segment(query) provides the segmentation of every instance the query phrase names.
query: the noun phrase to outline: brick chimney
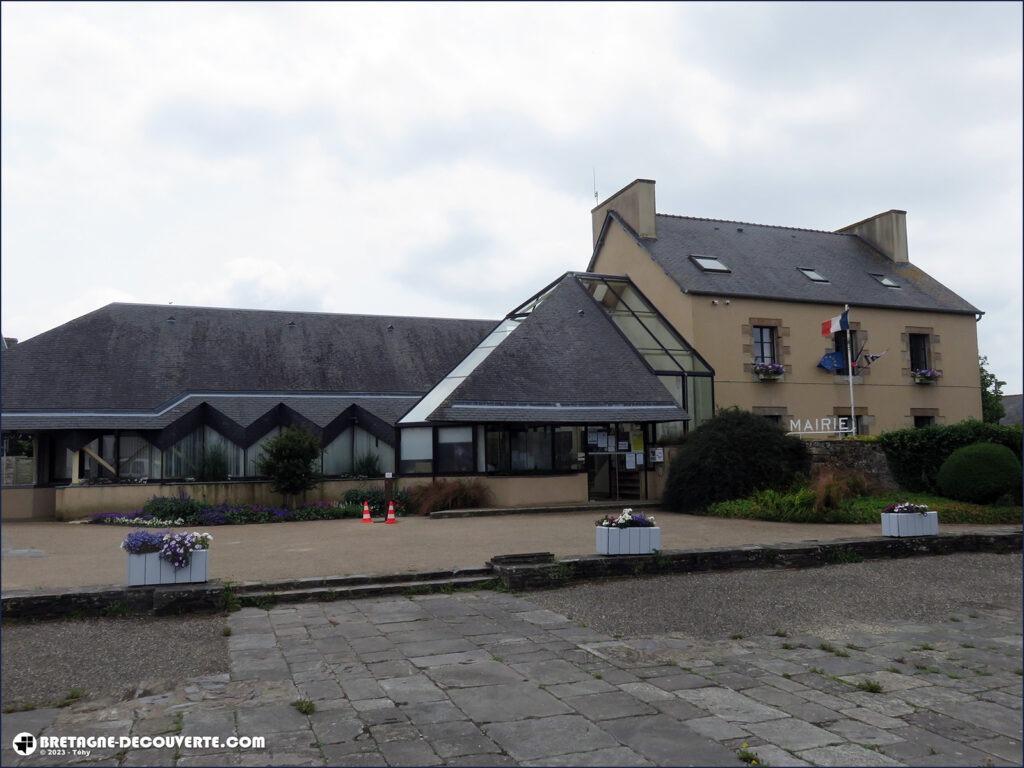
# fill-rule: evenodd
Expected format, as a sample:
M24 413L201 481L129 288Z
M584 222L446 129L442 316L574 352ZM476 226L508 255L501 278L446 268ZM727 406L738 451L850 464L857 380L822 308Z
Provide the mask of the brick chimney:
M857 235L869 243L895 263L909 263L906 220L906 211L892 209L835 231L840 233Z
M613 210L643 238L656 238L655 219L655 180L636 179L604 201L592 210L593 239L595 247L608 211Z

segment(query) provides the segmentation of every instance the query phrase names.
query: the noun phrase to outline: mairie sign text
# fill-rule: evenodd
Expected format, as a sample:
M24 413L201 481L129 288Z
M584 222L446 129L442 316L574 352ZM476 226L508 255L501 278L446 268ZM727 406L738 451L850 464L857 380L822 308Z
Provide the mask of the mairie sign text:
M832 416L812 419L802 419L796 418L790 419L789 429L791 434L818 434L853 433L852 419L848 416Z

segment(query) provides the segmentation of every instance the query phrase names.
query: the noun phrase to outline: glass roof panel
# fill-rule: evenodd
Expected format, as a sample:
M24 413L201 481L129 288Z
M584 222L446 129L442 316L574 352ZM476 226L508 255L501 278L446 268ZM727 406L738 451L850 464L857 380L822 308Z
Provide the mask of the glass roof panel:
M817 270L810 268L798 268L806 277L812 281L826 283L830 281L820 274Z
M580 281L623 331L631 343L651 362L643 350L657 346L664 353L658 360L658 369L675 371L677 367L674 362L667 362L674 357L685 371L709 373L710 369L702 362L692 349L660 316L628 279L602 278L579 276Z
M521 325L523 319L536 309L558 284L556 284L518 308L504 320L441 381L429 392L403 417L399 420L398 424L423 423L490 354Z
M722 261L715 257L695 254L690 256L691 260L700 268L705 271L714 272L732 272Z

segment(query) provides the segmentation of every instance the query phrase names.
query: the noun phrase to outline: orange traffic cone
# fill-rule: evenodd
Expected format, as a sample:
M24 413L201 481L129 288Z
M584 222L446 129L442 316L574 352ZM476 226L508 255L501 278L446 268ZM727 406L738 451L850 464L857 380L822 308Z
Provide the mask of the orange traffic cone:
M368 502L364 500L363 510L362 515L362 523L367 524L371 524L373 523Z
M389 502L387 513L387 517L385 523L389 525L397 524L396 514L393 500Z

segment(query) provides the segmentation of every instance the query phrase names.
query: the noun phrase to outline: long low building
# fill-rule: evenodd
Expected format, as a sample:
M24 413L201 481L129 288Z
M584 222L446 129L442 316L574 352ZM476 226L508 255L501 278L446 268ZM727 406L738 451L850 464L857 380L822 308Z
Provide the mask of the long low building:
M256 478L263 444L286 426L302 426L321 441L320 469L325 478L352 476L370 458L384 472L406 477L586 474L589 498L644 498L649 492L647 477L657 453L651 450L659 434L683 432L690 417L681 396L691 378L712 389L713 371L626 278L569 272L499 320L466 320L222 309L114 303L3 351L3 432L32 440L36 486L138 481L185 481L201 478L203 457L216 445L227 457L230 479Z
M594 248L588 271L563 275L500 319L461 320L123 304L109 305L21 343L4 342L2 408L5 484L51 488L198 480L214 446L227 458L228 476L237 482L257 478L263 445L287 425L302 426L321 440L320 470L326 478L350 478L373 466L409 482L441 477L481 476L505 488L503 503L656 497L663 479L663 444L673 442L726 405L752 410L789 431L811 435L866 434L981 417L976 323L983 313L909 261L905 212L894 209L833 232L661 214L655 210L655 182L638 178L592 210Z

